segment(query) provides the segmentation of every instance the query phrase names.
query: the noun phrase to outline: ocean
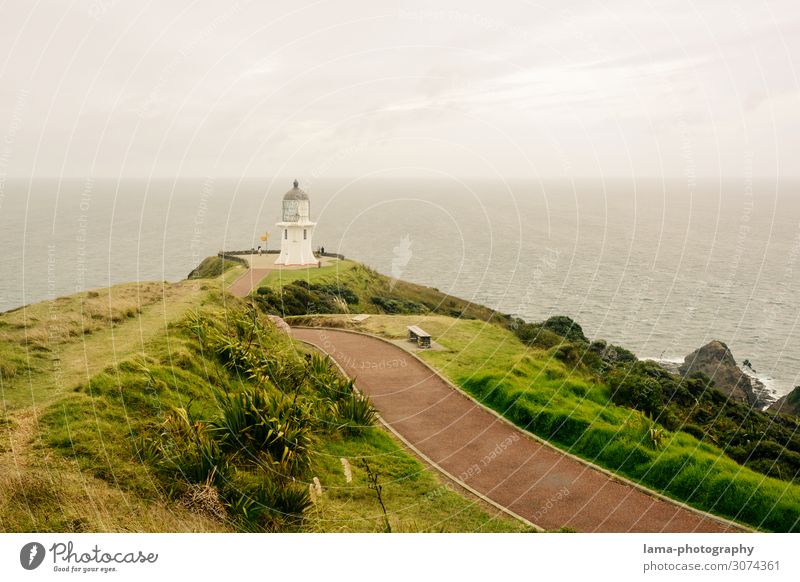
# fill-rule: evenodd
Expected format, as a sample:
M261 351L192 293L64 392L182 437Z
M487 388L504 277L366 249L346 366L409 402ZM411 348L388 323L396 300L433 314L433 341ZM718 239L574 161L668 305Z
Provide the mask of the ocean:
M714 338L726 342L739 362L748 358L760 379L778 396L800 383L800 211L800 183L751 180L724 182L602 180L571 182L421 178L298 179L311 196L312 218L318 222L313 244L358 260L388 275L421 283L533 321L566 313L582 325L587 335L625 346L640 356L675 361ZM278 180L72 180L5 181L0 197L0 311L75 292L124 282L183 279L201 259L222 249L244 249L262 244L258 237L274 229L283 193L291 187L291 177Z

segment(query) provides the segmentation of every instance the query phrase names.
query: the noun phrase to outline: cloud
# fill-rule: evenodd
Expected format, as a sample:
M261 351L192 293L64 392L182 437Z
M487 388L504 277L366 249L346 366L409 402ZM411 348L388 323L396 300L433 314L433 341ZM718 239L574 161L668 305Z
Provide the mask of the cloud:
M682 146L674 127L692 126L698 158L721 160L725 172L742 172L735 141L714 138L765 131L751 126L774 118L776 127L795 127L800 21L792 2L777 0L766 5L738 0L682 4L625 0L603 5L589 1L498 4L490 8L475 0L445 0L432 10L427 2L408 0L401 10L359 0L332 3L240 2L226 9L208 0L178 1L159 6L118 2L66 4L44 0L39 8L21 0L10 0L0 21L0 49L8 56L0 93L0 116L10 117L20 90L28 91L25 114L15 135L14 161L8 171L79 174L92 167L111 172L150 172L155 160L162 171L204 174L211 163L221 174L268 173L279 167L325 167L342 175L360 173L368 156L373 168L403 163L425 168L436 164L472 172L463 152L503 165L504 174L525 173L529 169L510 160L535 159L539 167L557 167L565 154L577 160L594 159L597 148L608 150L604 170L615 173L631 171L622 147L639 152L637 171L659 172L663 160L642 153ZM800 136L779 129L777 148L781 156L800 147ZM782 165L800 176L800 168ZM573 171L597 171L585 165Z

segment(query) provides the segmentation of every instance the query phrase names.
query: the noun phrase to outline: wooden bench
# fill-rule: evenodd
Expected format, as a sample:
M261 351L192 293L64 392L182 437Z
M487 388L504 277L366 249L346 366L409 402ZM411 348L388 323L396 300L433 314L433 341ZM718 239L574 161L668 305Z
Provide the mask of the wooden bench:
M431 336L426 332L417 326L407 326L409 337L408 338L410 342L416 343L419 348L427 349L431 347Z

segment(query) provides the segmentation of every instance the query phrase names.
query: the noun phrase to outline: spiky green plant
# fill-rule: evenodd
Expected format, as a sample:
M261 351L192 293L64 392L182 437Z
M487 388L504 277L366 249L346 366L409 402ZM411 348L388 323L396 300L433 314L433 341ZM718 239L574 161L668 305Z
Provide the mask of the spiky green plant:
M357 434L375 424L377 417L377 412L368 397L354 390L350 395L330 404L331 414L337 424L337 429L349 435Z
M228 510L242 530L252 532L276 532L296 530L302 525L306 511L312 504L308 489L297 483L280 483L267 477L257 484L228 486L226 493Z
M261 387L250 386L233 393L218 393L217 397L221 415L214 422L215 431L220 435L223 448L227 451L239 454L252 461L278 466L283 474L298 475L309 465L312 440L312 420L308 404L302 399L298 399Z
M334 369L330 359L327 355L323 355L315 352L309 356L307 363L307 368L309 373L312 378L327 378L334 374Z
M328 376L312 377L311 382L311 388L316 394L333 403L349 398L355 392L354 381L331 372Z
M662 448L666 437L663 428L651 426L648 430L649 441L652 447L657 450Z
M225 478L229 471L229 462L216 440L208 423L194 418L187 408L176 408L167 417L162 426L162 438L154 445L144 449L145 454L158 459L158 467L170 473L178 471L188 483L216 482Z

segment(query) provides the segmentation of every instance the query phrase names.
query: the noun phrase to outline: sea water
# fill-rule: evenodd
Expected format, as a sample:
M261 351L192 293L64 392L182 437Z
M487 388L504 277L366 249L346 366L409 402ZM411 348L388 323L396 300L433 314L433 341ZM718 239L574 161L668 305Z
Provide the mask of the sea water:
M563 313L581 323L587 335L625 346L643 357L677 360L714 338L727 342L738 361L749 359L758 376L780 395L800 383L800 298L800 183L763 180L716 181L598 180L566 181L406 178L306 179L298 178L311 197L312 218L318 222L313 243L363 262L388 275L421 283L532 321ZM141 180L66 179L6 182L0 205L0 311L83 290L129 281L180 280L202 259L223 249L245 249L262 245L261 236L274 232L282 196L291 186L292 179L240 180L214 178ZM267 244L274 249L279 239L274 235Z

